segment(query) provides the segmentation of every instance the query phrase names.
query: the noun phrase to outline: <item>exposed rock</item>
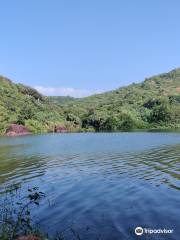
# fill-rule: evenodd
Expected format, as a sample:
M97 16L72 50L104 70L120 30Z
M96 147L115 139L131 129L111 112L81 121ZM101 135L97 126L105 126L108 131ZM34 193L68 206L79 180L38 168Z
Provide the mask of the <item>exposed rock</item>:
M22 236L17 238L16 240L42 240L40 238L32 235L27 235L29 236Z
M55 124L54 132L57 133L67 133L68 131L68 130L65 126L61 125L57 125L57 127Z
M8 136L19 136L26 135L30 134L30 133L26 127L22 125L15 124L11 124L7 130L6 131L5 135Z

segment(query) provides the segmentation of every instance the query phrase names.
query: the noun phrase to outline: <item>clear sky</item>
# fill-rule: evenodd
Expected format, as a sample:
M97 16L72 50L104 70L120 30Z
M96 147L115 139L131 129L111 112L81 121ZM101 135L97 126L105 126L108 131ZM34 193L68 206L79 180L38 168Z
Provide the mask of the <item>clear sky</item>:
M142 81L146 77L173 69L180 66L180 0L82 0L0 0L0 74L10 78L14 81L37 87L41 92L51 95L61 95L84 96L96 92L114 89L128 84L134 82Z

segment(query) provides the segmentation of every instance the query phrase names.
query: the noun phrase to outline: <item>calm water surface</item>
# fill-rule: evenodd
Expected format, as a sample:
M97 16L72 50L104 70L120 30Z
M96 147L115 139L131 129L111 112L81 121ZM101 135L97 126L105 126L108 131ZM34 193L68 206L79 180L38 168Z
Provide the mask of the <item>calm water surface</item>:
M82 239L92 240L97 238L106 240L137 239L180 239L180 142L180 133L118 133L84 134L51 134L10 138L0 137L0 192L4 187L13 183L21 183L24 190L29 186L39 186L41 191L45 192L48 200L44 200L43 204L36 209L37 219L40 223L42 229L53 234L73 224L80 235ZM159 235L136 237L133 230L138 226L149 228L163 228L174 229L174 233L166 236Z

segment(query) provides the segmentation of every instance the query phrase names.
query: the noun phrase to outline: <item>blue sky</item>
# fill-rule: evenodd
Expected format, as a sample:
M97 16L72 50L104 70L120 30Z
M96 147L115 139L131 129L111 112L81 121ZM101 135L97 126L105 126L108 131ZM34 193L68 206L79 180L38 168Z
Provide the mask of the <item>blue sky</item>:
M180 13L179 15L180 4L179 0L64 0L2 0L0 5L1 9L0 20L0 74L8 77L14 81L19 82L35 87L45 94L50 95L69 95L81 97L97 92L105 91L117 88L135 82L142 81L146 77L170 70L180 66Z

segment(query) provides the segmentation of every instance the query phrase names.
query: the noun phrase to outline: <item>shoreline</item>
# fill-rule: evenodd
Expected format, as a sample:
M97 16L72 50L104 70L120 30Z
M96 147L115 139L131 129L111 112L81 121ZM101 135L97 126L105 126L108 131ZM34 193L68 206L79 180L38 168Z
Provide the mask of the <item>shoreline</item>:
M152 128L150 129L136 129L128 130L110 131L77 131L59 132L35 132L37 133L30 132L26 133L8 134L4 134L0 135L0 137L6 137L11 138L16 137L31 136L40 135L53 134L58 135L70 134L87 133L97 134L106 133L141 133L147 132L148 133L162 133L160 132L169 133L180 133L180 128Z

